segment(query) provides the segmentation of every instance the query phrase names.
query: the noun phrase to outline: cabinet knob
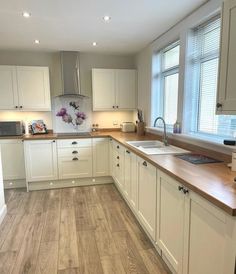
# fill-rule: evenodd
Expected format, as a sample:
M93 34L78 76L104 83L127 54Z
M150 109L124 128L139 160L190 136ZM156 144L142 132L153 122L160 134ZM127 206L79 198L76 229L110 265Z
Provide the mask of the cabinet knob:
M113 110L115 107L116 106L112 106Z
M72 154L78 154L78 151L72 151Z
M78 159L79 158L75 157L71 160L76 161L78 161Z
M15 106L15 108L18 108L18 106Z
M126 150L126 153L129 154L130 154L130 151Z
M218 110L222 108L224 106L220 103L218 103L217 102L216 107Z
M147 162L145 160L143 163L144 164L142 165L147 167Z
M119 155L118 157L117 155L117 159L120 159Z
M54 143L57 141L53 140L53 144Z
M116 108L119 108L119 106L116 106Z
M118 150L120 148L118 144L117 147Z
M21 110L23 107L24 106L20 106Z
M184 194L188 194L189 192L189 190L185 188L183 188L183 192Z
M183 191L184 187L183 189L183 186L178 186L178 190L181 191Z
M119 163L118 165L117 163L117 167L120 167Z
M78 142L74 141L73 140L72 145L76 145L77 143Z

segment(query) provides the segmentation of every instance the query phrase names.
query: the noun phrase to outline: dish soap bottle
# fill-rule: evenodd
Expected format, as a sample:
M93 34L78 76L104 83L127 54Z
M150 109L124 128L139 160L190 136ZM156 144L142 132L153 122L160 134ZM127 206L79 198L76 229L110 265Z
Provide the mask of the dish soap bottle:
M176 134L180 134L181 132L181 125L177 120L176 122L173 126L173 133Z

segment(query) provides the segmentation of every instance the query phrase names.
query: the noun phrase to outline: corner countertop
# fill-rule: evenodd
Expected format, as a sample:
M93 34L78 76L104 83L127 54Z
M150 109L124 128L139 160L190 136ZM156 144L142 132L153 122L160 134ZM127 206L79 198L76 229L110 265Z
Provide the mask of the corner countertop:
M51 133L44 135L32 135L3 138L0 139L21 139L25 141L30 140L39 140L60 139L89 138L110 137L138 155L162 171L174 178L188 188L206 199L232 216L236 216L236 183L233 181L236 176L236 172L232 172L227 166L226 162L220 163L216 163L197 165L192 164L178 158L173 155L147 155L132 147L125 142L133 140L154 140L158 138L156 135L150 134L143 136L139 136L134 133L125 133L118 131L102 131L100 132L93 132L85 136L80 136L72 134L70 135L66 134L65 136ZM191 150L188 146L186 149Z

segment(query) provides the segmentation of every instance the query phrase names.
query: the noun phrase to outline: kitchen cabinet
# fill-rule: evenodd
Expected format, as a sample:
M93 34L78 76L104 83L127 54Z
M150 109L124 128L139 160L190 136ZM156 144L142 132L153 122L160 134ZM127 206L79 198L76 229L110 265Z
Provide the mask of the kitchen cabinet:
M137 156L133 153L129 151L131 150L126 149L125 151L124 178L124 193L128 201L133 209L136 210L137 202L137 188L138 190L137 183Z
M136 98L137 88L136 70L120 69L93 69L92 72L93 98L93 111L116 110L132 110L136 108L137 100Z
M184 238L185 204L185 196L183 191L185 190L182 185L164 173L160 171L158 172L157 189L157 230L156 236L157 244L162 251L162 252L177 273L182 273L183 269L183 256ZM206 273L204 272L197 272L200 273Z
M235 257L235 242L233 243L232 228L229 216L215 206L193 192L188 195L187 208L188 210L186 216L189 216L186 220L186 246L185 250L186 254L184 263L185 269L184 273L191 274L200 274L198 273L211 274L234 273L236 264ZM231 248L232 244L234 245L234 252Z
M8 110L15 109L16 106L18 106L18 93L17 89L16 72L16 67L12 66L0 66L0 110Z
M235 30L236 20L236 0L228 0L223 2L222 17L222 22L221 45L220 59L219 80L218 86L217 107L217 114L236 114L236 91L235 93L236 79L235 75L236 67L236 56L235 52L236 44L236 34Z
M51 180L58 180L57 153L57 148L55 140L36 140L34 141L25 141L24 144L25 163L26 171L26 181L31 182Z
M49 78L49 71L48 67L17 66L0 66L0 110L9 110L34 111L50 111L51 109L50 89Z
M24 154L24 148L22 140L13 139L11 140L1 140L0 142L2 157L3 176L3 180L18 180L25 179L26 177L25 173Z
M91 177L93 176L92 165L93 158L92 149L92 141L90 137L85 139L72 139L58 140L57 145L58 143L58 161L59 179L71 179Z
M123 194L124 188L124 158L125 148L121 145L118 143L114 141L113 144L113 167L114 177L113 177L116 184Z
M141 222L153 240L155 240L156 224L156 193L157 175L157 171L155 167L144 160L138 157L137 163L138 163L137 167L138 171L138 204L137 208L138 216Z
M94 138L93 141L93 177L108 176L109 176L109 139L107 138Z
M113 147L113 140L111 137L109 140L109 169L110 173L109 171L110 176L114 177L114 167L113 154L114 156Z

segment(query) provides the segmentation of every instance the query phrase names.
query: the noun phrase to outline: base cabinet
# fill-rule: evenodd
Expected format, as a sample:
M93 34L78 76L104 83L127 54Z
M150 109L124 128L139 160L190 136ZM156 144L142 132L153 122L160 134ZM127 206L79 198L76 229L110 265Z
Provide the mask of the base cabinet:
M179 183L162 172L160 170L158 173L157 188L157 231L156 235L157 241L158 246L161 248L162 252L171 264L174 269L177 273L182 273L183 269L183 257L184 235L185 201L185 196L183 192L182 193L183 187Z
M114 180L119 189L123 192L124 190L124 158L125 148L118 143L117 142L113 142L113 166Z
M52 180L58 180L57 153L56 140L44 140L42 141L25 141L24 144L25 159L26 175L26 181L29 182L41 181Z
M145 161L141 158L138 158L137 162L138 176L138 205L137 210L139 218L141 222L146 229L148 233L149 233L153 240L155 240L156 224L156 187L157 171L155 167Z
M3 175L3 180L18 180L25 179L26 177L25 173L24 154L24 149L23 142L20 140L3 140L1 141L0 142L2 159Z
M191 192L188 198L188 217L186 225L188 229L186 234L187 238L187 244L185 249L186 253L184 265L187 266L184 273L191 274L200 274L198 273L210 274L235 273L236 259L236 246L235 241L233 244L233 225L229 217L219 209L194 193ZM234 245L234 251L232 251L232 245Z
M109 139L107 138L95 138L92 140L93 146L93 177L108 176L109 176Z

